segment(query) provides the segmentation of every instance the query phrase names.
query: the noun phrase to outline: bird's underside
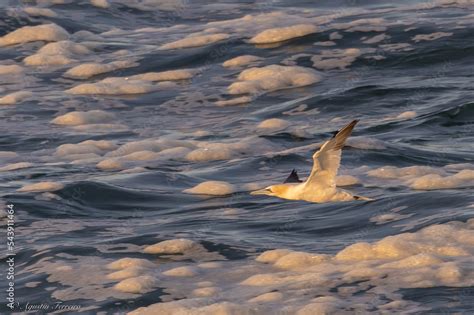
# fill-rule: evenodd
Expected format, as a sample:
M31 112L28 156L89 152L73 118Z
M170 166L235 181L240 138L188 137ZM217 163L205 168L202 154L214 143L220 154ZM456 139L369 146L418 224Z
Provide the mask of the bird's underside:
M292 200L302 200L320 203L341 201L364 200L371 200L370 198L353 195L349 192L336 187L336 177L341 159L341 152L346 140L350 135L358 120L354 120L336 133L331 139L325 142L317 152L313 154L313 166L311 172L306 181L300 180L296 171L297 170L293 170L286 180L282 184L272 185L260 190L255 191L250 194L257 195L262 194Z

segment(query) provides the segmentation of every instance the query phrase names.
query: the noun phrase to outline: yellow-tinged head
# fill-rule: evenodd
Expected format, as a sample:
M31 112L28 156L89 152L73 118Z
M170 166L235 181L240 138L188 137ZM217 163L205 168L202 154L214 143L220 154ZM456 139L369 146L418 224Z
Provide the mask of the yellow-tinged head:
M288 184L279 184L275 185L272 185L260 190L253 191L249 194L254 195L263 195L274 196L284 198L287 194L291 187L295 186L294 185Z

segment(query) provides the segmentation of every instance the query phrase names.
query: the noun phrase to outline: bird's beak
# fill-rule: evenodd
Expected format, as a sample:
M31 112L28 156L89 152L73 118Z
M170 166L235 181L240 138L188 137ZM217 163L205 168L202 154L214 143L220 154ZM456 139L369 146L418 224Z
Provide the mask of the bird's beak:
M251 195L267 195L271 192L267 189L261 189L259 190L258 190L250 192Z

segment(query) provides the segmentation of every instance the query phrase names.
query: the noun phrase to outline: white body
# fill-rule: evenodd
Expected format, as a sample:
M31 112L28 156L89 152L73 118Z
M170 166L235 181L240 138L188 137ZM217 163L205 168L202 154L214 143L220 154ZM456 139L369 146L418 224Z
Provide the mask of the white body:
M317 152L313 154L313 167L309 176L305 182L286 182L282 184L272 185L260 190L250 193L256 195L260 194L274 196L285 199L296 200L302 200L319 203L341 201L364 200L373 200L365 197L356 196L344 190L337 188L335 181L338 169L340 165L342 149L346 140L349 136L358 121L354 120L335 134L331 139L325 142ZM294 170L287 180L300 181Z
M310 184L309 186L306 182L301 183L291 183L286 184L288 188L280 195L277 196L284 199L295 200L303 200L311 202L320 203L340 201L349 201L358 199L362 199L360 197L356 197L349 192L338 188L329 187L326 189L315 189Z

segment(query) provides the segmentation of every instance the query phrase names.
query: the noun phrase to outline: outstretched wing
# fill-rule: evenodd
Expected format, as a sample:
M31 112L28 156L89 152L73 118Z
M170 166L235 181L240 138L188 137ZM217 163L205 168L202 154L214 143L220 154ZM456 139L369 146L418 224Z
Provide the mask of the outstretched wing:
M299 177L296 170L294 168L287 178L284 182L285 183L298 183L302 182L299 178Z
M313 156L313 167L310 175L307 180L306 184L312 186L318 187L323 189L336 187L336 183L335 181L338 169L340 165L342 149L346 140L350 135L355 125L357 124L358 120L353 120L353 121L340 130L329 140L324 143L319 150Z

